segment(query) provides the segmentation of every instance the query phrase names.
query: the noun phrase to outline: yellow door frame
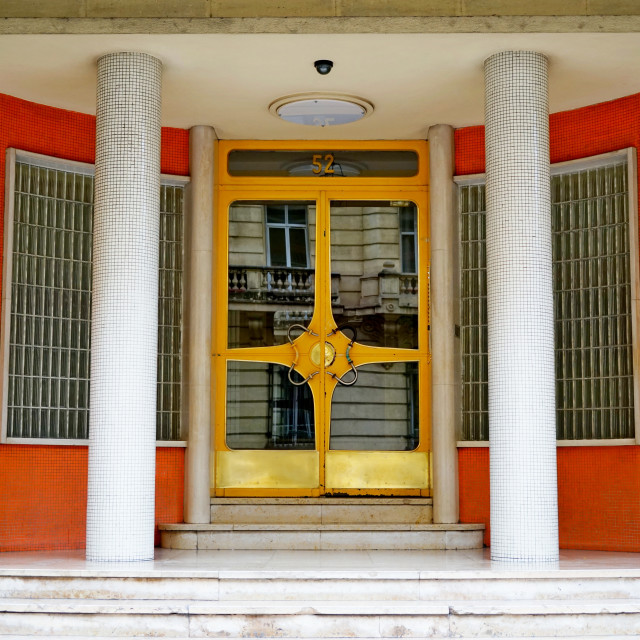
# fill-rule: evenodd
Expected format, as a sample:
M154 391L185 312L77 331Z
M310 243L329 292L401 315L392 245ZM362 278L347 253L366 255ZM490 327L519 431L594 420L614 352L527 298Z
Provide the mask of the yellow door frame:
M217 253L214 268L212 363L212 404L215 409L213 447L212 494L230 496L317 496L326 492L325 468L330 478L338 479L345 486L330 486L328 492L355 495L430 495L430 374L428 274L429 248L427 143L422 141L390 142L224 141L218 147L217 170L215 242ZM308 360L309 351L316 341L323 344L335 325L331 311L330 240L330 201L371 200L412 200L418 207L419 266L423 269L419 294L419 346L418 350L369 347L355 343L350 351L356 366L374 362L413 361L419 364L419 391L421 399L419 447L413 451L333 451L329 449L329 422L332 393L338 381L325 375L325 362L320 358L319 374L309 380L315 405L316 451L230 450L226 444L226 367L229 360L277 363L288 367L296 359L296 370L305 377L314 371ZM233 201L260 200L316 201L316 278L314 311L311 322L319 335L312 340L305 333L291 344L268 347L230 349L227 345L228 291L228 211ZM312 154L348 149L395 150L415 150L419 158L419 174L409 178L379 178L273 177L241 178L230 176L226 170L226 156L233 149L284 149L307 150ZM362 478L371 476L372 469L390 477L392 486L359 485ZM349 340L341 331L330 338L337 351L343 357ZM346 359L337 359L329 368L339 377L351 370Z

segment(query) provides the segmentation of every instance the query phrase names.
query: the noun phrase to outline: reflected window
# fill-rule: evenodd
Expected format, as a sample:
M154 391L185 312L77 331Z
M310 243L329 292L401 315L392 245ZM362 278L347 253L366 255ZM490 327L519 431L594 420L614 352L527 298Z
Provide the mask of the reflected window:
M270 363L233 361L228 363L227 380L227 446L232 449L258 449L315 450L314 407L312 393L308 384L295 386L288 380L288 367ZM299 378L295 371L292 376Z
M404 451L414 450L419 445L419 408L418 365L414 362L366 364L358 368L358 380L354 386L336 386L332 398L330 449L335 450Z
M307 233L307 206L299 204L266 205L266 216L268 251L269 266L308 268Z
M399 209L401 261L402 273L409 274L413 274L417 273L417 211L415 205L403 207Z

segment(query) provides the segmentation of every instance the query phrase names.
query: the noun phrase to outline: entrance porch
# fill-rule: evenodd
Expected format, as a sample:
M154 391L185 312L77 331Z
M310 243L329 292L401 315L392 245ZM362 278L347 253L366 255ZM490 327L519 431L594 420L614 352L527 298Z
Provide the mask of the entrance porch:
M640 626L640 558L637 554L563 550L558 563L516 565L490 561L489 550L443 551L310 551L283 550L193 551L158 549L153 562L89 562L82 551L5 553L0 556L0 637L153 637L174 638L197 637L371 638L590 637L635 637Z

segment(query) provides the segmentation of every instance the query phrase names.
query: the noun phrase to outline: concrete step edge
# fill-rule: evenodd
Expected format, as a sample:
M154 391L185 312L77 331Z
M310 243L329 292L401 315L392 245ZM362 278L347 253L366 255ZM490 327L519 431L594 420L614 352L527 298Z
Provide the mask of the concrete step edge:
M637 636L588 635L588 640L619 640L622 638L632 638ZM33 640L34 637L43 637L34 635L0 635L0 638L11 640ZM500 635L501 640L532 640L532 636L518 636ZM555 636L535 636L535 640L557 640L562 637L571 637L575 640L576 636ZM57 640L79 640L80 636L52 636L46 634L47 637L53 637ZM359 636L356 640L385 640L379 636ZM162 636L162 640L183 640L189 636ZM113 640L115 636L95 636L91 635L91 640ZM117 636L117 640L140 640L141 636ZM438 635L434 636L429 636L429 640L451 640L451 636L445 636ZM454 640L478 640L478 636L456 636ZM334 637L313 637L313 640L341 640ZM239 637L225 636L226 640L245 640ZM586 636L578 636L583 639Z
M449 605L445 602L405 601L309 601L254 601L250 600L220 601L114 600L96 600L5 598L0 600L0 612L9 613L86 614L173 615L177 614L190 615L342 615L350 616L357 615L373 616L386 615L449 615Z
M619 640L622 638L632 638L637 636L588 635L588 640ZM34 637L43 637L34 635L15 635L0 635L0 638L11 640L33 640ZM532 636L518 636L500 635L501 640L532 640ZM535 640L557 640L561 637L571 637L575 640L576 636L555 636L535 636ZM79 640L80 636L61 636L57 635L53 636L46 634L47 637L53 637L57 640ZM140 640L141 637L149 637L147 636L117 636L117 640ZM379 636L359 636L356 640L385 640ZM115 636L95 636L91 635L91 640L113 640ZM162 640L184 640L187 636L162 636ZM438 635L434 636L429 636L429 640L451 640L451 636L445 636ZM478 636L455 636L455 640L478 640ZM313 637L313 640L341 640L334 637ZM239 637L225 636L226 640L245 640ZM586 636L578 636L583 639Z
M134 568L64 569L40 567L36 569L0 568L0 585L3 580L30 582L28 581L53 579L61 582L104 580L115 581L132 579L158 582L165 581L169 584L175 580L181 581L266 580L300 581L309 580L324 582L360 580L390 582L397 580L434 581L438 583L486 583L522 581L546 583L555 582L563 583L576 580L593 582L610 581L630 581L634 584L640 580L640 569L588 569L560 570L556 569L511 571L507 570L487 570L434 568L430 570L401 568L393 569L382 568L374 564L367 568L320 569L306 568L234 568L229 566L218 569L168 568L158 570Z
M476 601L459 601L451 604L450 609L452 614L472 616L476 615L491 616L512 615L516 616L529 615L590 615L613 614L640 614L640 598L613 598L598 600L571 599L557 600L542 600Z
M282 497L248 497L244 498L234 497L213 497L209 500L211 505L241 505L245 506L258 505L296 505L301 506L336 505L340 506L349 505L363 505L375 507L396 506L416 506L431 507L433 500L429 497L391 497L385 498L363 497L338 497L290 498Z
M337 531L346 533L364 531L421 531L426 532L453 531L457 532L474 531L481 531L485 530L485 525L481 523L447 524L417 524L393 523L371 524L347 523L325 523L283 524L259 523L249 524L223 523L201 524L172 523L158 525L160 531L255 531L263 533L270 531L305 531Z
M640 614L640 599L614 599L599 601L574 599L570 600L472 601L332 601L328 600L316 601L256 601L248 600L228 601L106 600L18 598L1 598L0 603L0 613L83 614L154 615L254 615L275 616L279 615L400 616L407 615L416 616L528 616L563 615Z

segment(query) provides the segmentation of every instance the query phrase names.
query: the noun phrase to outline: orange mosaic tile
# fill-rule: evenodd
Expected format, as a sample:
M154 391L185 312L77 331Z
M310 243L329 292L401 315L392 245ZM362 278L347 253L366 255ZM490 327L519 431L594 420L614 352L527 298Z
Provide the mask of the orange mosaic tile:
M640 552L640 446L612 446L608 447L563 447L558 450L558 488L560 548Z
M640 447L621 446L613 447L558 448L558 480L560 547L567 548L620 551L640 551ZM550 115L550 156L553 163L586 157L620 149L640 146L640 93L611 101ZM489 528L489 448L465 448L459 450L460 482L460 512L462 522L484 522ZM485 172L484 127L476 126L455 130L455 166L458 176ZM484 542L489 543L489 529Z
M49 549L75 549L84 547L87 497L87 468L88 446L1 445L0 450L0 551L15 551Z
M460 509L460 523L484 523L486 527L484 538L485 546L490 546L490 509L489 486L490 479L489 474L489 447L458 448Z
M559 533L560 548L636 552L640 552L640 446L606 446L602 447L560 447L557 451L558 483ZM490 545L489 452L488 447L459 448L460 522L483 522L487 527L485 534L485 544Z
M155 518L156 525L160 523L176 523L183 522L184 474L185 449L176 447L157 447L156 452L156 495ZM155 540L157 546L160 542L160 535L156 526Z
M85 540L87 469L87 446L16 445L0 445L0 551L60 549L84 548ZM6 149L10 147L65 159L93 163L95 152L95 117L38 104L0 94L0 178L4 184ZM184 448L158 448L156 475L156 522L181 522L183 518L184 466ZM188 175L188 130L163 127L161 143L161 170L168 174ZM0 189L0 223L3 225L4 189Z
M71 549L84 546L86 502L87 447L37 445L0 445L0 550ZM578 447L558 449L558 471L561 547L640 552L640 447ZM0 177L4 178L6 147L12 147L73 160L94 162L95 117L40 105L0 94ZM551 115L551 156L553 163L640 144L640 98L640 94L610 102ZM461 448L459 452L461 522L489 522L489 453L487 448ZM166 522L182 521L184 450L179 448L160 448L157 453L156 492L156 520ZM484 171L484 127L470 127L456 131L456 173L467 174ZM162 134L162 172L183 175L188 174L188 131L164 128ZM0 217L4 209L4 192L0 189ZM489 544L491 532L487 529L485 542Z

